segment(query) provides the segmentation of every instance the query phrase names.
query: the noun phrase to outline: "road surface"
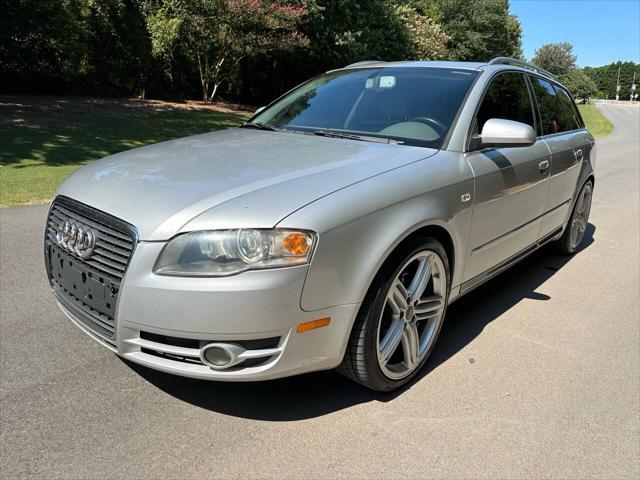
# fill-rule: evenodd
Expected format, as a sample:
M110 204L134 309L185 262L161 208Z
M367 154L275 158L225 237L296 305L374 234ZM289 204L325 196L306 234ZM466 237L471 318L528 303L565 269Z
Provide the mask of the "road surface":
M614 133L599 142L594 204L585 248L568 260L545 249L455 304L424 375L409 388L397 394L374 394L329 371L265 383L241 384L210 383L173 377L126 363L84 335L59 312L48 290L42 261L41 230L45 214L45 206L1 210L0 341L0 477L5 478L286 478L524 478L640 478L640 443L639 222L640 134L639 109L620 105L599 106L615 125Z

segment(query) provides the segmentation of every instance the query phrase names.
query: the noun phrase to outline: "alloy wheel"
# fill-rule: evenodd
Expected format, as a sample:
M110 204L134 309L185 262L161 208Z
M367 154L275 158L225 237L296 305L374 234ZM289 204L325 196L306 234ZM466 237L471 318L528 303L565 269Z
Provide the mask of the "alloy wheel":
M584 236L588 222L590 212L592 197L592 187L590 183L587 183L582 190L576 204L571 222L571 235L570 240L572 249L575 249L581 242Z
M391 379L398 380L410 375L420 364L429 352L437 336L443 318L447 288L446 272L443 261L438 254L430 250L425 250L416 254L406 261L392 282L386 295L386 299L378 322L377 347L378 363L384 375Z

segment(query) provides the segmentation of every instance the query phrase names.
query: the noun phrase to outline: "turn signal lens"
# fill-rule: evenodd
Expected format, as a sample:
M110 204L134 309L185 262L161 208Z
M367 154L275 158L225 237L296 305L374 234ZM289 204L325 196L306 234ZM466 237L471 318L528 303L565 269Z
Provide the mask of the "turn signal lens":
M319 328L326 326L330 324L331 318L327 317L328 318L324 318L303 323L297 326L297 333L303 333L307 331Z
M299 232L295 232L287 235L283 240L283 248L289 253L293 255L298 256L305 255L309 251L310 245L309 236L303 233Z

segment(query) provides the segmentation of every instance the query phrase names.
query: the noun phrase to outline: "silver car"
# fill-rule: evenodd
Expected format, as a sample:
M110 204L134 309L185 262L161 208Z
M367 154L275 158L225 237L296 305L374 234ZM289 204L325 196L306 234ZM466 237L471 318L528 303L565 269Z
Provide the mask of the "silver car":
M409 382L426 362L438 336L449 304L552 240L563 254L575 253L585 235L594 184L594 142L567 90L546 72L513 59L498 58L486 63L422 62L364 62L325 73L297 87L258 112L240 128L182 138L112 155L81 169L61 185L47 215L44 251L50 286L60 307L79 328L120 356L153 369L199 379L231 381L262 380L333 368L371 389L388 392Z

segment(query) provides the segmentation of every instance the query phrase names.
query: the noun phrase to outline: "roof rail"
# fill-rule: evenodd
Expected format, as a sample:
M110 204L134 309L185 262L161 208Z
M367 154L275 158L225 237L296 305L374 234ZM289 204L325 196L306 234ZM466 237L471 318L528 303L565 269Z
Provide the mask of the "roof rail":
M546 70L529 63L522 60L517 59L508 57L495 57L488 62L488 64L493 65L497 65L501 64L508 65L513 65L521 67L535 72L557 81L556 76Z
M369 64L384 63L386 63L384 61L374 60L365 60L367 61L362 61L350 64L343 68L347 68L359 66L364 66Z

